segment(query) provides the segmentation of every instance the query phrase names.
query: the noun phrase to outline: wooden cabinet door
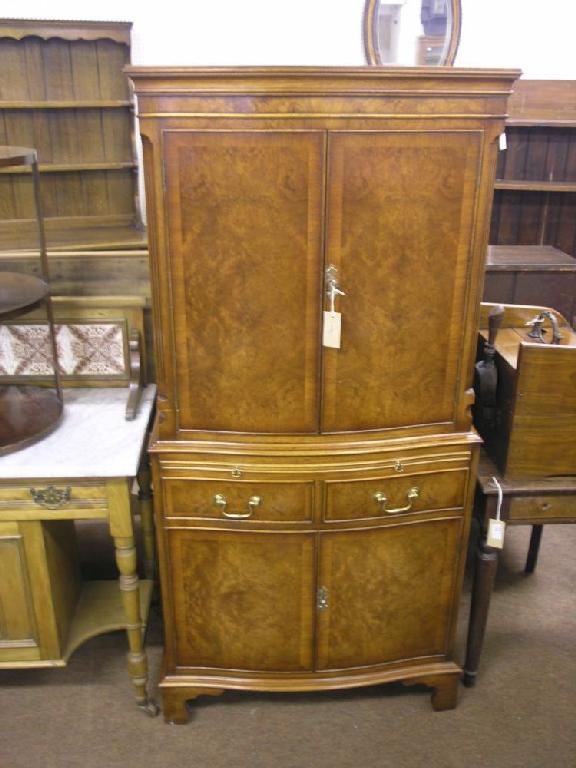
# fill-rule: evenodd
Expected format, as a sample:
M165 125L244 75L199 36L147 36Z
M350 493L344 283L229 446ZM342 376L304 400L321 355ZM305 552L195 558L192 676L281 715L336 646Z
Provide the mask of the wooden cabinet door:
M457 394L465 384L460 366L465 319L468 272L478 190L477 180L482 141L480 131L400 131L330 132L328 145L327 240L326 263L337 266L340 286L347 294L337 300L342 314L341 349L324 349L323 432L386 428L453 421Z
M167 189L166 216L168 227L175 342L174 348L180 429L261 433L313 433L319 430L319 334L322 287L325 131L184 130L164 132L164 158Z
M448 652L449 631L455 598L455 587L462 520L453 518L395 525L374 529L321 534L319 583L325 597L325 608L318 611L318 669L340 669L373 665L411 658L441 656Z
M171 564L171 597L173 604L174 630L173 644L176 664L182 666L261 671L307 671L313 668L314 578L314 534L296 533L178 530L167 530L169 560Z
M0 614L0 661L40 659L40 645L33 607L33 589L26 556L24 535L17 522L0 522L0 529Z

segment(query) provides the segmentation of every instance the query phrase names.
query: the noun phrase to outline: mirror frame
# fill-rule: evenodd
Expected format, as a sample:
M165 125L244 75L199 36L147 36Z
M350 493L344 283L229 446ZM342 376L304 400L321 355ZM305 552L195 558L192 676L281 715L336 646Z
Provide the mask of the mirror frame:
M383 66L377 44L377 34L375 20L379 5L380 0L366 0L364 9L363 24L363 38L366 62L370 65ZM460 40L461 28L461 0L447 0L451 11L452 21L451 35L447 45L445 59L440 66L452 66L454 62Z

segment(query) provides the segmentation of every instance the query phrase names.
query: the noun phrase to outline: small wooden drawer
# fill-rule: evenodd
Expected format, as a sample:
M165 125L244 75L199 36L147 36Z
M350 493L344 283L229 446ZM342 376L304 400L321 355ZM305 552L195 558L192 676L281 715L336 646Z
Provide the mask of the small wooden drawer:
M391 517L397 515L415 514L426 511L450 508L459 508L464 505L468 470L459 470L414 474L408 476L375 478L326 483L326 506L324 520L330 522Z
M253 482L239 481L235 482L203 479L193 480L167 479L163 481L164 497L164 517L185 517L190 519L241 522L299 523L312 521L314 502L314 482L279 482L261 481Z
M507 519L511 522L533 522L534 524L550 522L556 520L570 522L576 522L576 497L572 495L545 495L541 496L530 496L513 498L510 503Z
M49 517L51 513L58 513L94 510L107 510L107 500L106 487L101 484L90 484L76 485L60 481L54 482L43 479L31 479L24 485L0 485L0 515L4 512L28 513L26 517L38 515Z

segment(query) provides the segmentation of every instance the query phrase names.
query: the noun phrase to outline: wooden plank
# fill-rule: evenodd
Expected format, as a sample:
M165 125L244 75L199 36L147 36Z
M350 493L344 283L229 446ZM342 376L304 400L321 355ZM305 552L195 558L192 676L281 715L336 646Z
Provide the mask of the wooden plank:
M528 139L525 131L521 131L512 128L506 130L507 148L505 152L500 153L499 159L502 158L504 162L499 164L503 166L503 171L501 175L497 173L497 178L500 179L512 180L524 178L528 149Z
M42 100L46 98L46 85L44 77L44 65L43 60L42 45L39 39L35 38L27 38L20 44L24 52L27 83L27 91L25 95L26 101L29 105L34 100ZM2 92L3 98L6 98L6 93Z
M43 47L44 70L46 89L46 97L51 100L58 99L73 99L75 96L72 78L69 43L59 39L49 39Z
M572 193L564 196L558 205L555 227L552 237L552 241L555 246L569 254L576 256L576 193Z
M28 98L28 82L26 72L26 64L23 50L21 45L15 41L9 40L2 40L2 53L0 71L0 92L4 99L24 99Z
M496 193L496 197L499 207L499 221L498 230L494 242L501 245L512 244L517 244L521 217L521 208L523 200L523 195L517 191L511 191L503 190Z
M123 72L123 67L129 63L130 56L128 47L108 40L98 40L97 45L99 71L100 97L104 99L130 99L130 91L127 77Z
M85 41L79 40L70 46L70 57L72 72L73 89L76 97L89 100L94 99L99 99L100 95L99 80L99 70L97 50L97 43L92 41Z
M136 193L136 179L134 174L130 171L125 171L105 172L108 196L108 203L109 213L124 214L128 214L133 213Z
M495 183L495 189L506 190L535 191L565 192L576 191L576 182L569 181L559 182L542 181L537 179L527 179L525 180L497 180Z
M103 159L109 162L134 162L134 151L132 133L132 123L130 115L127 111L118 111L102 111L101 124L102 128L103 154Z
M533 128L527 130L528 136L528 146L523 177L527 180L550 181L547 167L548 149L548 131L544 128Z
M523 196L520 208L519 222L517 242L521 245L528 245L541 242L542 237L542 232L545 225L547 210L548 197L546 193L532 192Z
M519 122L543 124L548 121L552 123L565 122L571 122L576 123L576 80L528 80L520 79L514 84L513 91L508 103L509 121L515 123Z
M548 245L520 245L516 246L488 246L486 268L493 271L514 269L514 271L531 270L537 269L542 270L549 269L555 271L576 271L576 259L555 247Z

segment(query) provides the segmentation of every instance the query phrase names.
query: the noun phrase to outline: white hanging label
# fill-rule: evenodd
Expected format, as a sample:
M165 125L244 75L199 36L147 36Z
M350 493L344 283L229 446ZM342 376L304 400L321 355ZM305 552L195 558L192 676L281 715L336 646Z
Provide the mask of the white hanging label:
M504 544L505 529L506 525L505 521L501 520L490 519L489 523L486 543L490 547L501 549L503 548Z
M502 152L503 151L507 149L507 140L505 132L504 132L500 134L499 139L499 148Z
M331 348L339 349L341 345L341 312L323 311L323 346Z
M491 479L496 487L498 496L496 514L496 519L490 518L488 526L487 539L486 544L490 547L501 549L503 549L506 524L501 518L501 511L503 500L503 491L501 485L495 476Z

